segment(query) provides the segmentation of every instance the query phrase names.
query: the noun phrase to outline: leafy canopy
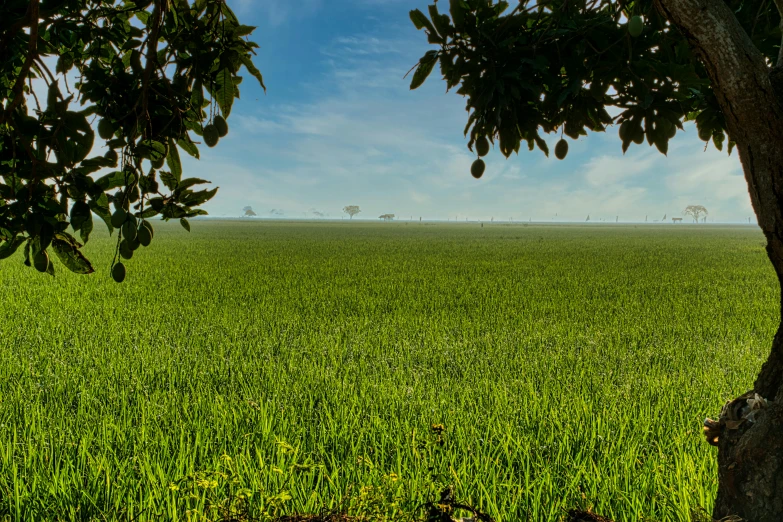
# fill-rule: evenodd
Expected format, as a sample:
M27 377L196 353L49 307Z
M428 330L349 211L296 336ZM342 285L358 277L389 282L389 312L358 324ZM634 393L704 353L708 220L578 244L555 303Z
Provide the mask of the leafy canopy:
M355 205L349 205L343 208L343 212L348 214L351 218L355 215L359 214L361 211L359 206Z
M417 9L409 12L413 24L427 33L428 42L439 47L424 53L412 77L411 90L419 87L438 64L448 89L454 88L467 99L468 120L465 130L470 150L488 137L507 158L525 141L532 151L536 146L548 155L549 150L540 133L559 133L574 139L593 131L605 131L610 124L618 124L624 153L632 142L640 144L645 140L666 155L669 141L685 121L695 120L700 138L722 150L727 138L725 122L704 67L691 50L685 37L654 8L652 0L625 1L611 0L523 0L511 11L508 2L489 0L449 0L448 14L442 13L436 0L426 14ZM773 2L726 0L754 43L773 65L781 42L780 17ZM728 153L735 144L728 138ZM633 37L640 21L641 33Z
M688 205L683 212L684 215L688 215L692 217L697 223L702 217L702 215L706 217L708 214L708 210L704 206L700 205Z
M118 228L117 253L128 259L140 244L147 246L153 234L148 218L178 219L189 230L188 218L207 213L198 207L215 195L217 189L197 189L208 181L184 177L179 150L199 158L198 136L211 146L228 131L227 119L243 78L237 74L243 66L264 87L263 78L250 59L257 45L246 38L255 28L241 24L223 0L121 0L8 0L0 5L0 242L0 259L7 258L25 244L25 263L54 275L53 265L48 262L47 248L52 250L67 268L82 274L94 271L74 233L86 244L93 229L93 213L101 218L110 232Z

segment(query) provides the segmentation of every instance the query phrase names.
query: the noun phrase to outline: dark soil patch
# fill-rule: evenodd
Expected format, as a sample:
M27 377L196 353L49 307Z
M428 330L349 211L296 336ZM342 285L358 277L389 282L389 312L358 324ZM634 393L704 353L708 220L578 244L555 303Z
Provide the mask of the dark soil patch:
M612 520L590 512L575 510L569 510L567 522L613 522Z
M275 522L357 522L359 519L340 513L330 513L323 515L289 515L276 519Z
M358 522L359 519L343 514L337 513L333 513L325 515L290 515L278 519L274 522ZM567 522L613 522L611 519L586 511L569 510Z
M276 519L275 522L359 522L361 519L349 516L342 513L330 513L319 515L289 515ZM566 522L615 522L610 519L587 511L571 510L567 514L568 517Z

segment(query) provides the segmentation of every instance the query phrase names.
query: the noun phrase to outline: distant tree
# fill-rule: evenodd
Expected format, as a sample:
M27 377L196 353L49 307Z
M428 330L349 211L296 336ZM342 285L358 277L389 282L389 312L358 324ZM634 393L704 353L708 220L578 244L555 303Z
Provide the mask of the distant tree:
M343 212L349 215L350 219L351 219L356 215L361 212L360 207L356 205L350 205L343 208Z
M257 215L250 206L247 206L243 208L244 214L244 216L249 217L253 217L257 216Z
M284 211L281 209L272 209L270 212L271 215L276 216L282 216L284 215Z
M54 275L51 251L67 269L84 275L95 271L74 234L86 244L93 229L93 213L102 219L111 234L116 228L119 235L111 270L114 280L123 281L126 269L119 257L129 259L138 245L148 245L153 233L149 218L177 219L189 230L187 219L207 213L199 207L214 196L217 190L194 190L206 180L184 177L178 149L199 158L198 137L211 147L229 130L226 122L238 93L239 71L243 65L263 86L262 76L251 61L256 45L246 39L255 28L241 24L224 0L122 2L95 0L31 0L0 2L0 230L0 259L7 258L24 244L24 264ZM32 91L33 77L46 86ZM68 85L68 75L79 77L76 84ZM91 156L91 151L103 148L105 153Z
M687 215L692 217L697 224L703 216L706 220L708 213L707 209L703 206L699 205L688 205L683 212L683 215Z
M395 215L393 214L384 214L379 216L379 219L381 219L385 221L391 221L394 219Z
M700 139L730 153L735 147L747 181L751 203L767 242L767 251L779 280L783 283L783 155L783 51L781 33L783 0L768 1L724 0L593 0L589 1L523 0L510 9L509 2L490 0L452 0L447 3L451 16L437 12L446 2L429 5L429 17L417 9L409 14L416 28L426 30L428 43L435 45L418 62L409 87L418 88L438 64L447 87L466 99L468 148L479 156L471 167L472 174L485 172L482 157L491 151L490 142L507 158L524 144L549 155L549 148L541 133L561 135L554 154L562 160L568 151L567 137L574 140L617 123L623 152L633 143L647 143L666 155L670 142L687 121L694 121ZM751 392L735 399L717 421L705 423L708 442L718 446L718 492L713 513L715 519L739 518L755 522L783 521L783 481L769 478L783 476L783 321ZM756 415L751 409L767 405L769 413ZM740 419L730 417L735 412L743 412ZM757 400L754 393L771 402Z

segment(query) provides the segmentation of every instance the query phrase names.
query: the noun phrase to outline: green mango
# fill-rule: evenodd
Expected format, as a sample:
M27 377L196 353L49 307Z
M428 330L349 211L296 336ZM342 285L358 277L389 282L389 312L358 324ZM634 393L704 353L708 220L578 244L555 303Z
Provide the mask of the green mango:
M118 284L124 281L126 274L126 270L124 264L119 262L114 265L111 271L112 277Z

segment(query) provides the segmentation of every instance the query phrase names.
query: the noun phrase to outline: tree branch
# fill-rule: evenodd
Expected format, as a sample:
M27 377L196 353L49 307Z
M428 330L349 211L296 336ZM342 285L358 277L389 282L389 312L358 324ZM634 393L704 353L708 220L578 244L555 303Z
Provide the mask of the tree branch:
M162 15L161 3L165 0L155 0L152 16L152 25L147 43L147 59L143 73L142 90L142 116L147 118L148 110L148 100L149 82L152 71L155 69L157 62L157 48Z
M30 32L27 52L27 56L16 81L12 91L14 94L12 101L5 109L0 117L0 123L4 123L9 118L13 111L23 100L23 91L25 80L29 72L34 60L37 56L38 27L39 13L39 0L31 0L26 18L27 24L30 28Z
M782 34L783 32L783 0L774 0L774 2L781 18L779 25ZM781 45L779 49L779 52L776 64L777 68L783 66L783 37L782 35Z
M50 81L52 83L56 83L56 79L44 62L39 58L41 57L36 56L35 61L40 71L44 71L49 75ZM46 76L41 72L42 76Z

